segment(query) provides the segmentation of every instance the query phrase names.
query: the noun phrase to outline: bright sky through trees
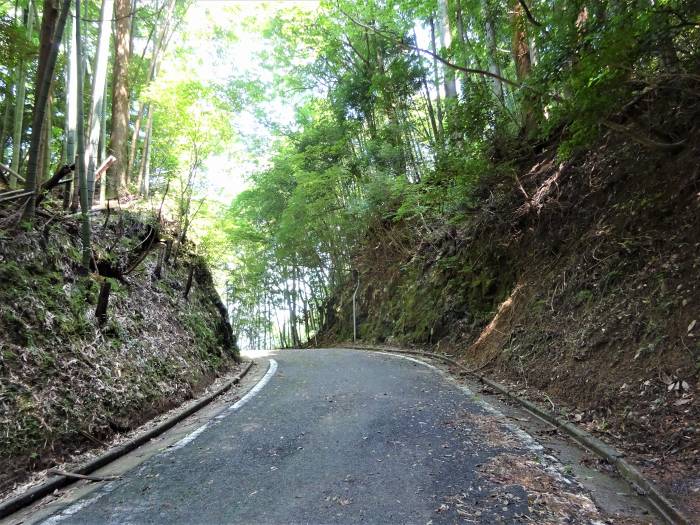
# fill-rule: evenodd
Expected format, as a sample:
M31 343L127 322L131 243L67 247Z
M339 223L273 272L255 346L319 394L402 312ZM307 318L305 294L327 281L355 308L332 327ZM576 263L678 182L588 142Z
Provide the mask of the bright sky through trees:
M262 28L282 9L298 9L302 11L311 11L318 8L318 1L301 1L263 2L252 0L199 0L190 6L166 58L158 82L167 83L178 77L192 77L209 86L247 80L269 85L273 82L273 66L263 63L262 54L271 52L270 40L261 37ZM225 151L208 157L203 167L207 198L227 204L248 185L246 181L251 174L267 166L274 136L255 114L267 114L278 126L289 127L295 124L295 106L292 100L272 96L253 106L242 104L234 110L230 124L236 135L226 146Z

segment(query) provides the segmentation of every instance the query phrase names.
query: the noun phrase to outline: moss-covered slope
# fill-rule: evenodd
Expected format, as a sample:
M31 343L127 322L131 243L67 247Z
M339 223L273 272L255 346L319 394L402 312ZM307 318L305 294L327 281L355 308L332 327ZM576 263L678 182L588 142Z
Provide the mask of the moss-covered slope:
M147 255L130 273L111 278L81 269L77 219L39 220L30 228L16 230L14 217L9 217L0 233L0 429L0 491L6 490L33 469L44 467L109 438L112 434L135 427L147 419L186 400L234 364L237 351L206 265L183 248L170 256L158 279L155 269L167 235L152 217L126 213L93 217L94 255L99 267L123 270L144 247L143 242L151 228L159 233L146 251ZM100 326L95 317L95 307L101 283L109 278L111 289L106 321ZM184 291L191 266L195 267L193 282L186 301Z

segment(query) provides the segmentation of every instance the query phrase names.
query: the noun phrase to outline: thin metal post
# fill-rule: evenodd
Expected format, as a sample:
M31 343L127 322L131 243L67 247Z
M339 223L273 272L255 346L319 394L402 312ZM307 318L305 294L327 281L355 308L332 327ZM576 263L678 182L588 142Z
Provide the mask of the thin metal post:
M359 288L360 283L359 278L359 272L356 270L352 270L357 282L353 295L353 342L356 342L357 336L356 308L356 295Z

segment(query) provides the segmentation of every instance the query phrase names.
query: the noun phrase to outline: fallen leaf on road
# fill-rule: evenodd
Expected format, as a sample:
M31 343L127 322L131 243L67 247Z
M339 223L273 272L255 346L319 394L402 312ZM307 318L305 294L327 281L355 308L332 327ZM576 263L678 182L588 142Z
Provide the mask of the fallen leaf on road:
M351 499L342 497L340 496L335 496L331 497L326 497L326 501L330 501L336 503L341 506L345 506L349 505L352 501Z
M503 487L491 495L503 504L508 505L513 496L509 492L509 487L520 486L527 492L528 505L533 513L538 516L538 523L580 523L582 518L587 523L600 518L600 514L592 500L583 491L581 487L576 488L555 467L540 463L542 459L505 453L493 457L478 469L486 478Z

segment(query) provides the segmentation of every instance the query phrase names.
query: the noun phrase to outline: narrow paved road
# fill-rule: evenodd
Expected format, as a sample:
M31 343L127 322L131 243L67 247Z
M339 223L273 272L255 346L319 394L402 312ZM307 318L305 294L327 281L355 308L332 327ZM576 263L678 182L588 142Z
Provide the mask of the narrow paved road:
M569 478L523 433L508 427L473 396L435 370L423 364L394 356L345 350L283 351L273 357L279 366L268 374L269 382L237 410L228 410L201 430L170 449L149 459L118 481L111 482L48 519L45 523L117 524L132 523L243 523L526 523L588 523L598 518L595 508L583 489Z

